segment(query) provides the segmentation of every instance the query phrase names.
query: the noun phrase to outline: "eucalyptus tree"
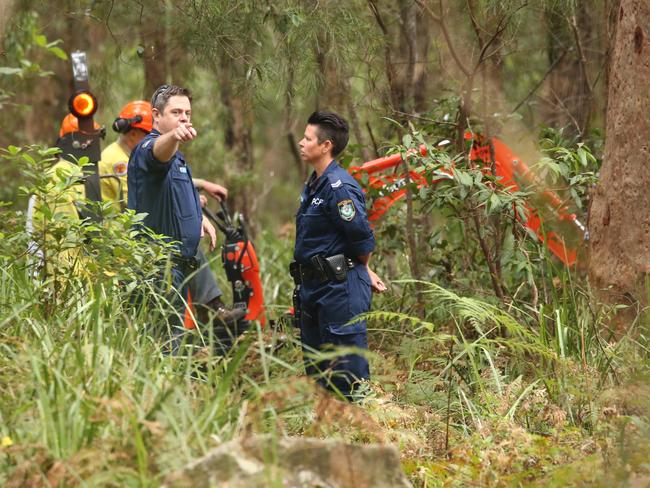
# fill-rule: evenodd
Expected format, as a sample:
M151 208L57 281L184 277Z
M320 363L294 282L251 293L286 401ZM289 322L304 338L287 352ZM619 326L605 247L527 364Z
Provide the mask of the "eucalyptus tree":
M367 30L357 7L358 2L304 2L288 0L262 3L248 0L230 0L221 2L198 1L186 2L179 7L183 13L181 26L183 42L202 68L207 69L217 81L215 87L220 103L215 113L215 124L222 127L225 146L237 163L237 171L250 187L261 182L255 180L258 154L252 149L263 146L254 140L262 136L259 122L271 113L280 121L288 146L281 148L286 152L288 148L301 174L305 170L297 155L295 131L298 114L322 106L347 111L354 118L358 116L351 101L352 85L349 80L369 59L358 51ZM255 191L241 192L241 207L249 211L255 206ZM360 134L358 122L352 126L354 133Z
M648 109L650 105L650 91L647 86L650 75L650 4L643 0L621 0L617 13L617 26L609 73L609 87L605 151L600 182L594 193L590 219L590 242L591 258L589 267L592 284L606 296L620 303L647 305L648 276L650 272L650 195L648 188L650 181L647 165L650 154L647 138L650 128Z

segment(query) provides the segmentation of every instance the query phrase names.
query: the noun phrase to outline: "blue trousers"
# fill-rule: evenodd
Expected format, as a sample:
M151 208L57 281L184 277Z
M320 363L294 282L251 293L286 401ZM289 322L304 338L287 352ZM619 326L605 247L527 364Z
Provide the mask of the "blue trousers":
M348 279L342 283L324 283L311 288L303 285L300 295L300 325L302 346L306 372L309 376L314 376L321 385L331 390L337 390L349 399L353 398L355 389L359 386L361 380L370 379L369 363L363 355L343 351L339 354L334 353L334 349L348 347L368 350L366 321L359 321L349 324L356 316L369 310L371 298L370 281L364 266L358 266L348 272Z
M184 327L184 319L189 287L187 276L188 272L180 267L175 265L171 267L171 289L168 289L165 295L173 308L173 312L167 317L167 326L169 333L168 352L173 355L178 354L184 342L189 339L188 331Z
M199 268L190 276L189 285L193 303L198 304L207 304L216 298L222 295L222 292L217 284L215 276L203 251L199 248L195 257L198 262Z

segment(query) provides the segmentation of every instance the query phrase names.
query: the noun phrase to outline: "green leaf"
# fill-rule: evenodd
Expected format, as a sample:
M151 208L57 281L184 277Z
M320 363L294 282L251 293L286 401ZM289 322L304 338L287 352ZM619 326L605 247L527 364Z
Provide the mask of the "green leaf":
M297 27L301 25L303 21L302 17L294 12L288 14L292 24Z
M496 193L492 193L489 198L489 205L490 211L494 211L499 209L501 205L500 199L499 198Z
M7 75L12 75L17 74L22 72L22 69L20 68L4 67L0 67L0 74Z
M526 209L520 204L516 204L516 209L517 217L523 222L527 222L528 218Z
M68 58L67 54L60 48L55 46L56 47L51 47L47 50L59 58L63 60L67 60Z
M588 164L586 151L581 147L580 147L577 152L580 162L580 164L585 168Z
M471 176L467 173L459 171L455 175L461 185L471 187L473 183L473 180Z
M403 136L403 145L408 148L411 147L413 140L411 135L409 134L407 134Z
M34 40L36 44L42 47L46 47L47 43L47 41L46 36L42 35L43 34L39 34L34 36Z

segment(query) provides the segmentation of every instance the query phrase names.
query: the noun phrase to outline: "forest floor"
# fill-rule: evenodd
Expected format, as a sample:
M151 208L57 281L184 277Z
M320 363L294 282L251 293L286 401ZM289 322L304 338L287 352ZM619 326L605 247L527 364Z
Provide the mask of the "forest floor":
M605 340L600 333L603 318L587 323L581 314L563 316L568 307L557 302L554 326L535 327L529 314L429 284L425 290L426 315L422 318L409 297L409 282L393 282L390 294L375 300L374 311L368 318L372 377L366 398L351 405L325 392L304 376L298 333L282 319L289 306L292 287L286 272L288 241L264 236L257 241L269 317L277 323L250 333L225 359L208 354L206 347L187 357L170 357L162 353L159 340L146 327L156 320L149 309L144 315L130 307L129 293L111 273L92 274L90 293L81 287L54 299L18 260L5 259L0 274L0 291L3 314L0 324L0 486L157 486L171 472L226 441L255 433L337 439L357 443L386 443L398 446L404 471L415 486L648 486L650 482L650 391L645 336L641 325L619 340ZM581 310L579 298L574 299L572 311Z

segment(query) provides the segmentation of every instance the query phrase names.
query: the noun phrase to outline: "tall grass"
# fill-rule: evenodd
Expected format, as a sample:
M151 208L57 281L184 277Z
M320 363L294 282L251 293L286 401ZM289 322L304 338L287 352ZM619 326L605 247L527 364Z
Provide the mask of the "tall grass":
M4 260L0 275L3 317L0 326L0 373L3 385L0 406L0 434L11 439L14 445L12 454L0 455L0 483L18 480L9 473L20 474L21 463L28 463L30 475L45 476L57 460L65 462L68 480L83 479L90 483L112 480L117 484L146 485L231 437L242 427L242 405L249 399L259 398L275 370L283 368L295 375L294 366L277 358L265 349L260 330L240 343L224 358L199 353L171 358L164 354L163 344L152 331L161 314L170 312L162 297L153 296L144 307L131 306L132 299L129 291L119 285L78 283L78 292L57 305L53 313L45 313L40 294L47 293L47 284L35 281L24 263ZM43 463L30 463L36 451L44 453ZM252 355L260 362L244 369L244 363ZM208 335L194 342L207 348Z
M374 376L368 397L358 407L337 403L302 377L302 356L297 332L283 319L293 290L287 271L291 241L264 232L256 239L270 324L265 330L256 327L224 357L212 355L211 334L198 330L189 349L179 356L166 355L164 317L172 311L165 295L152 286L150 277L169 264L159 258L165 249L143 244L130 233L135 215L112 215L110 227L73 227L85 238L77 240L93 258L83 270L61 267L56 277L38 271L26 254L27 235L8 219L0 224L5 239L0 242L0 426L0 485L21 486L26 484L136 486L158 485L168 473L227 440L254 433L335 437L357 442L388 441L397 443L404 451L404 465L412 479L423 486L437 486L445 482L495 484L547 478L552 466L579 462L584 446L605 446L620 438L620 459L644 470L633 449L640 447L639 435L648 432L647 411L631 398L623 401L616 394L648 370L647 328L638 320L623 338L614 341L608 327L613 308L597 307L586 284L540 251L535 264L541 271L533 276L544 300L538 304L514 298L507 304L490 302L480 290L462 292L425 281L395 280L390 295L376 299L374 312L369 313L371 370ZM133 301L135 290L145 291L144 302ZM630 389L642 399L645 388ZM605 453L605 447L589 448L590 452ZM425 304L424 312L416 307L418 299ZM65 293L57 286L65 278ZM216 272L224 289L223 273Z

